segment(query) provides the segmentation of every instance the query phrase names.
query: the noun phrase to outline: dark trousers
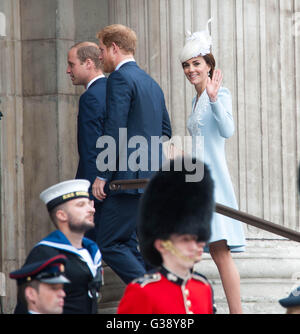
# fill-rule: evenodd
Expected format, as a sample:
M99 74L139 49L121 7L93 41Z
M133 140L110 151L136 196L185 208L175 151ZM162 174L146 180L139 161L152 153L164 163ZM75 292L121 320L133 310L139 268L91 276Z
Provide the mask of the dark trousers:
M101 210L101 217L97 229L97 243L101 251L104 262L113 269L126 284L130 283L134 279L143 276L146 271L143 259L138 249L138 245L136 233L137 214L140 197L140 195L119 194L121 195L108 196L103 202Z

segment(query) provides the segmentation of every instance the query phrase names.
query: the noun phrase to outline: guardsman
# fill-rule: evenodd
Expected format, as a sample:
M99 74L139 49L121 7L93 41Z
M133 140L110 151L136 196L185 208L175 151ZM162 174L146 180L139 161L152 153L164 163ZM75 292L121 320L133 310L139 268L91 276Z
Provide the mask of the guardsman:
M93 201L90 200L88 190L91 183L87 180L69 180L55 185L47 189L40 194L40 197L47 206L51 218L54 224L57 229L35 245L31 251L26 261L26 265L38 261L43 261L44 259L62 254L66 256L68 260L65 273L71 283L65 286L66 295L63 313L71 313L92 314L97 313L97 304L100 287L102 283L102 275L101 254L97 245L95 242L84 237L85 233L90 229L94 227L94 215L95 211ZM19 302L14 313L26 313L23 305Z
M214 312L212 287L204 276L192 270L195 263L200 261L205 243L209 238L211 231L210 227L211 219L214 208L213 191L214 187L209 170L201 161L195 161L195 169L202 170L203 174L202 180L198 182L187 182L188 178L196 171L188 171L185 167L186 158L171 161L169 171L163 168L150 181L142 198L138 226L138 234L141 252L147 262L158 269L146 275L131 282L127 287L118 308L118 314L210 314Z
M67 258L63 255L57 255L57 256L41 261L25 265L20 269L10 273L10 278L17 280L18 288L18 298L22 300L27 306L29 314L61 314L63 311L64 299L66 295L64 291L64 284L71 282L64 276L64 269Z

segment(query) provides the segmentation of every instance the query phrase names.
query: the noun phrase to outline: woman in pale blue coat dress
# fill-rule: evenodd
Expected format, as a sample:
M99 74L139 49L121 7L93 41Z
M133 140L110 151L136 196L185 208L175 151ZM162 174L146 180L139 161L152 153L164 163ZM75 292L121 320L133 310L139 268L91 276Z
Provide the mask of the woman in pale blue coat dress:
M204 144L204 153L202 146L193 146L193 155L207 163L210 168L215 184L215 202L237 209L238 208L225 157L225 139L231 137L234 132L234 123L232 115L232 100L229 90L221 86L222 80L222 74L220 70L215 70L215 59L210 52L211 40L208 31L194 33L188 40L181 54L180 58L186 78L195 86L197 94L193 101L191 114L187 122L188 129L195 143L196 136L203 136ZM241 222L232 219L215 213L212 222L212 235L208 243L207 248L218 268L228 303L230 313L242 313L240 293L240 277L230 252L244 252L245 238Z

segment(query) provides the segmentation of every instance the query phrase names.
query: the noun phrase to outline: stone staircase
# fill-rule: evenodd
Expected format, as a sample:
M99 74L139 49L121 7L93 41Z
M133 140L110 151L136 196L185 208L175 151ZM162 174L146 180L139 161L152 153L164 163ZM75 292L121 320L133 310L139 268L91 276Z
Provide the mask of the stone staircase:
M278 303L278 300L287 296L294 287L300 285L300 281L296 277L300 277L300 244L286 240L247 240L247 247L245 253L235 254L233 256L241 277L241 293L243 312L246 314L284 314L286 310ZM213 286L215 298L218 314L227 314L229 313L225 296L219 276L218 272L215 265L208 254L205 254L202 261L196 265L196 269L207 277L211 282Z
M126 286L120 278L104 263L104 285L101 291L101 298L99 303L98 314L115 314L119 302L123 294L124 290Z
M284 314L285 310L278 302L279 299L286 297L295 286L300 286L300 244L286 240L258 240L253 239L247 241L246 253L234 254L233 256L241 277L241 293L243 310L245 314ZM102 290L102 299L99 304L99 313L104 314L115 314L118 303L123 294L125 284L114 274L110 268L106 266L104 270L105 285ZM218 314L229 314L226 300L216 267L209 254L204 254L203 259L195 268L209 279L212 284L214 290L215 302Z

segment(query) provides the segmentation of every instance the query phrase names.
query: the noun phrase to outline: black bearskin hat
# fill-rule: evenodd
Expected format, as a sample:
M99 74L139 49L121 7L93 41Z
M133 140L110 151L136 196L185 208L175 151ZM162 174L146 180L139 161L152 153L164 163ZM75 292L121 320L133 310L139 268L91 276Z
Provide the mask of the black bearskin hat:
M206 242L210 238L211 230L211 220L215 206L213 193L214 189L214 185L208 166L197 160L185 157L170 161L170 168L163 167L160 171L156 173L150 181L141 199L139 210L138 229L138 235L141 252L146 261L155 266L160 266L162 262L161 254L154 248L154 241L157 239L168 240L171 234L190 234L198 236L198 240ZM196 169L201 172L201 176L197 182L187 182L188 178L194 176ZM194 166L194 171L186 167L186 163L189 159L189 166Z

